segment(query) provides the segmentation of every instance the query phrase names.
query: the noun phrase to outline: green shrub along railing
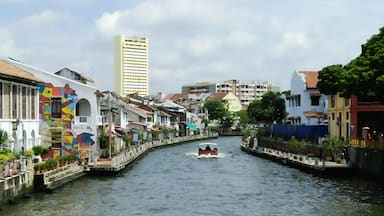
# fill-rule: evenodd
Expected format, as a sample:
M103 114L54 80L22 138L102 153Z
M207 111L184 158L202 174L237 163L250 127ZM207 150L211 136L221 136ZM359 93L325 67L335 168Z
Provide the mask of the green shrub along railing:
M55 159L49 159L40 163L34 165L34 171L38 173L42 173L43 172L52 170L63 166L67 164L70 164L76 161L80 164L82 164L83 159L76 159L76 155L67 155L67 156Z
M299 140L295 138L291 138L291 140L285 140L282 138L260 137L259 140L258 146L266 148L269 148L289 153L306 155L323 159L334 160L335 158L334 159L335 154L329 149L324 148L321 146L316 144L312 144L307 142L303 140Z

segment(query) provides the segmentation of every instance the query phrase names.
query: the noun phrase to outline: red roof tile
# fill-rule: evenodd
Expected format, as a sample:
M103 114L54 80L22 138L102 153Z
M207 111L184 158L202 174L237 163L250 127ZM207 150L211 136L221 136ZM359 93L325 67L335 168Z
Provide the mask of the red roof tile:
M306 88L309 89L315 89L317 88L318 78L318 72L316 71L300 71L298 72L304 74L306 82Z

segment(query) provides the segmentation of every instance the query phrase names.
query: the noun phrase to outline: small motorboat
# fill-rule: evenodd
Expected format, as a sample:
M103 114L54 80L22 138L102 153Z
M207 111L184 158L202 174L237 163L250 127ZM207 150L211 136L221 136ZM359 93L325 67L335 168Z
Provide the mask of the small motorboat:
M212 143L207 142L203 143L200 143L199 146L198 153L198 157L199 159L206 158L218 158L218 150L217 145L216 143Z

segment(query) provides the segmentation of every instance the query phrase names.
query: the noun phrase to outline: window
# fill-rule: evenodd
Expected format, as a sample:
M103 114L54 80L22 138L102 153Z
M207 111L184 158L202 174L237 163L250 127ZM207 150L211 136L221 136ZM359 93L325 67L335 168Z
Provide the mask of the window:
M31 89L31 119L36 119L36 91L35 89Z
M299 95L295 98L296 100L296 106L301 106L301 96Z
M332 120L335 120L335 113L332 113Z
M26 91L27 91L26 87L22 87L22 119L26 119L27 115L27 98Z
M335 107L336 98L335 95L331 95L331 107Z
M3 83L0 82L0 118L3 118L3 101L2 103L3 99Z
M61 98L52 98L51 105L51 117L54 118L61 118Z
M311 105L314 106L318 106L319 104L320 99L319 101L320 97L321 96L311 96Z
M3 106L3 118L7 119L11 118L11 96L10 98L11 92L11 85L7 83L5 84L4 82L3 87L4 91L3 92L4 108Z
M349 106L350 104L350 98L345 98L345 106Z
M18 118L17 117L17 91L18 89L16 85L13 85L12 88L12 108L11 113L12 113L11 117L14 119Z
M349 120L349 112L346 112L346 120Z

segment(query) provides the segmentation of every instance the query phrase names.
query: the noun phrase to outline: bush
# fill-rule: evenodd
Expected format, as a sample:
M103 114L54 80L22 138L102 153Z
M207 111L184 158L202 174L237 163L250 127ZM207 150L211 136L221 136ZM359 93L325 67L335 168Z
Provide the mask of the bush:
M25 151L25 156L27 157L31 157L34 153L34 151L30 149Z
M49 153L50 149L49 151L49 148L44 148L43 146L42 150L42 154L46 154Z
M5 162L9 160L10 160L8 156L6 155L8 154L0 154L0 162Z
M34 153L34 155L41 155L43 152L43 147L41 146L33 146L32 149Z

